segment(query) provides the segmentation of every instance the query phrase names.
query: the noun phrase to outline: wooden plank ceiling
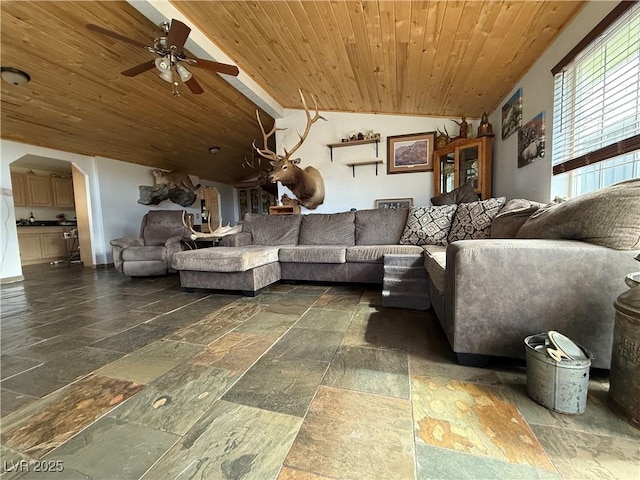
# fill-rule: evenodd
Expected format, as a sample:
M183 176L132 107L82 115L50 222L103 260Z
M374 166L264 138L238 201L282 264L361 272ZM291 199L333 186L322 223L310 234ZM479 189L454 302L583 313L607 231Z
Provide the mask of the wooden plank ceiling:
M298 87L315 96L321 111L346 111L475 118L495 107L586 2L566 1L326 1L295 1L173 1L173 5L231 57L235 63L286 108L299 108ZM159 29L126 2L10 2L1 2L2 65L20 68L31 74L32 80L25 88L2 84L2 138L168 169L182 169L206 179L232 183L248 176L240 163L251 154L251 141L261 138L255 119L255 106L217 74L192 69L206 92L196 97L183 85L181 97L171 97L170 86L151 71L129 79L118 72L152 58L147 51L86 30L85 23L95 23L147 44L159 35ZM210 145L219 145L223 150L215 157L207 152Z

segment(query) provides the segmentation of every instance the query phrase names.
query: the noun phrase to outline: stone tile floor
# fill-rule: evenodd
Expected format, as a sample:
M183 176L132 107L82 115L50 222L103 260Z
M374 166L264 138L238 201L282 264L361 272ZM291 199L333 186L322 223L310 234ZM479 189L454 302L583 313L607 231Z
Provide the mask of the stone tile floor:
M110 269L91 270L77 265L52 267L45 265L24 268L25 282L1 286L1 346L2 478L183 479L394 479L628 479L640 477L640 433L606 408L607 372L592 372L587 410L582 416L558 415L532 402L526 394L526 370L521 363L496 364L484 369L458 366L433 313L380 307L380 289L351 285L275 284L255 298L208 292L184 293L176 276L130 279Z

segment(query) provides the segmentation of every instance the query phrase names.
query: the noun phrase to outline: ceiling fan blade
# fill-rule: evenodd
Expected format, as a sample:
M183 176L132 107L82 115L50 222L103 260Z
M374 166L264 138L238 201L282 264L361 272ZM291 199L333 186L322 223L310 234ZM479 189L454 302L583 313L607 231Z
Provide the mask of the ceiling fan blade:
M192 76L190 79L185 82L184 82L191 91L192 93L197 94L202 94L204 91L200 85L196 80L195 77Z
M156 66L154 60L152 60L136 66L121 72L121 74L125 76L132 77L152 69Z
M178 20L172 19L170 28L167 37L167 44L170 48L170 46L175 45L178 51L181 51L190 33L191 29L190 27Z
M195 58L195 63L190 63L191 67L192 66L203 68L217 72L233 76L237 76L239 73L239 69L234 65L226 64L213 61Z
M146 48L146 45L136 40L127 37L120 34L104 28L94 24L86 24L87 29L114 38L123 42L128 43L135 46Z

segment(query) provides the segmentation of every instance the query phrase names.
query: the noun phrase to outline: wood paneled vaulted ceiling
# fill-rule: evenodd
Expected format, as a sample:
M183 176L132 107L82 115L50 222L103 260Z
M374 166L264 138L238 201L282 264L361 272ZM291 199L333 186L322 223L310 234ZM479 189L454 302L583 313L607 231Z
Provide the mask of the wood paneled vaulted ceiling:
M585 3L568 1L304 1L180 1L170 2L186 23L202 31L246 74L285 108L300 108L298 87L314 95L321 111L344 111L456 117L479 117L484 110L492 111ZM102 156L153 167L181 169L205 179L233 183L250 175L241 165L245 157L251 157L251 142L261 137L255 118L256 105L220 76L204 70L191 69L206 93L194 96L184 85L178 98L171 97L171 86L151 71L132 78L121 76L120 71L153 58L148 51L86 30L85 23L95 23L149 45L160 33L158 27L127 2L34 2L13 1L0 3L2 65L19 68L31 74L32 81L22 88L2 82L1 127L2 138L89 155ZM222 147L215 157L207 151L212 144Z

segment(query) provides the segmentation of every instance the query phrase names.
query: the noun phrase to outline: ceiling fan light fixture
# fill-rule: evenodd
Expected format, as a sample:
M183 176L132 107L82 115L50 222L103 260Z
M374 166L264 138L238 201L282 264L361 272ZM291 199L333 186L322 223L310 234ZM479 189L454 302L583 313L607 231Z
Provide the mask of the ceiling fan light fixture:
M25 72L16 68L12 67L1 67L1 72L0 74L3 80L7 82L17 86L21 86L26 85L30 81L31 77Z
M171 69L166 71L163 71L159 74L160 78L161 78L167 82L172 83L173 83L173 77Z
M166 57L157 57L155 61L155 66L161 73L170 71L171 67L171 63L169 59Z
M185 67L181 65L176 65L176 70L182 82L186 82L192 78L192 74Z

